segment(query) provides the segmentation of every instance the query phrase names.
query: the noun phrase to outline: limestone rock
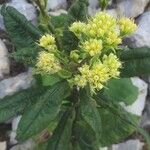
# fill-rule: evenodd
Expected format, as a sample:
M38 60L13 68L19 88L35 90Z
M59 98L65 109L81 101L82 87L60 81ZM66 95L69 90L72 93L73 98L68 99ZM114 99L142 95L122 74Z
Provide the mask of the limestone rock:
M89 0L88 12L90 16L94 15L97 11L97 9L99 5L99 4L98 0Z
M116 8L119 16L133 17L137 17L138 16L144 12L144 10L148 4L149 2L149 0L116 0Z
M141 126L148 129L149 131L150 129L150 97L147 101L144 113L143 114L141 122Z
M129 140L123 143L118 144L111 146L113 147L108 150L142 150L142 148L144 144L142 143L138 140Z
M14 118L12 122L12 130L10 134L10 143L13 144L17 144L16 136L16 132L19 122L21 118L21 116L17 116L19 117Z
M37 15L35 7L31 4L30 4L25 0L19 0L19 3L18 0L13 0L9 3L8 4L8 5L13 7L17 9L20 13L24 14L26 18L30 21L35 24L36 22Z
M129 46L133 48L138 47L150 47L150 40L149 36L150 30L150 11L148 12L147 12L141 15L137 20L138 28L136 32L131 36L130 36L125 39L125 43L129 45Z
M0 81L4 76L5 74L9 74L10 68L10 66L8 56L8 51L3 41L0 39Z
M145 105L145 104L147 93L148 86L147 83L144 82L144 81L137 77L133 77L135 78L132 78L132 81L135 86L138 87L139 93L137 100L131 105L127 106L126 106L122 104L121 105L129 112L136 115L141 116L142 116L142 112L143 112Z
M60 9L54 12L53 11L49 12L49 15L54 16L58 16L62 14L67 14L67 11L63 10L64 9Z
M55 11L59 9L66 9L67 7L67 1L65 0L48 0L47 3L47 10L50 11Z
M2 98L8 95L10 95L20 90L25 89L29 87L30 87L31 83L33 78L32 79L32 74L31 69L29 72L20 74L18 76L2 80L0 83L0 98Z
M6 142L0 142L0 150L6 150Z
M23 143L24 144L19 144L11 148L10 150L33 150L35 146L35 143L31 140L28 141Z

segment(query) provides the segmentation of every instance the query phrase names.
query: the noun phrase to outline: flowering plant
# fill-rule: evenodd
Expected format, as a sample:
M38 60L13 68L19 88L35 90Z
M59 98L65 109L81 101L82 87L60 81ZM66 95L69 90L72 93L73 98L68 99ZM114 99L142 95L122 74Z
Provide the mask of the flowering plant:
M88 17L86 11L88 5L86 0L76 0L74 4L69 8L68 14L64 14L56 17L48 15L45 10L46 5L46 1L41 1L37 0L36 3L39 7L40 11L39 21L38 27L33 26L25 17L12 7L3 6L1 12L3 16L6 29L15 45L17 49L11 56L29 66L33 66L33 71L34 81L31 87L25 90L19 92L14 95L6 97L0 102L0 122L3 122L18 114L22 115L17 131L17 141L23 141L33 137L38 144L36 149L57 150L98 150L100 146L108 146L114 143L119 142L131 134L136 130L141 133L145 134L137 125L139 121L139 117L128 113L119 103L123 102L127 105L133 104L138 95L138 91L129 78L136 75L150 74L149 59L150 53L147 48L137 49L121 49L122 42L123 38L133 33L137 28L133 20L126 18L117 19L113 17L105 12L100 12L92 17ZM44 136L47 135L48 139Z

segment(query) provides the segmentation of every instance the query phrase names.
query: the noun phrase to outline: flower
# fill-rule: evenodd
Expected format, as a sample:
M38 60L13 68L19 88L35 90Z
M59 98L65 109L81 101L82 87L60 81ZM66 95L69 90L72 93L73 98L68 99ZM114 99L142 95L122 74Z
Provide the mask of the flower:
M82 88L86 86L87 82L87 81L86 77L80 75L76 75L74 79L74 82L77 86Z
M103 58L103 64L109 68L109 76L112 77L118 77L120 74L119 69L120 69L122 65L118 58L117 57L117 56L112 53L111 54L107 56L106 54Z
M97 54L100 54L103 47L102 46L102 41L100 40L95 39L91 39L87 41L86 41L83 43L82 44L81 48L91 56L93 56Z
M48 34L46 34L42 36L39 40L39 46L40 46L50 51L54 50L55 48L56 50L55 39L52 35Z
M97 13L93 18L92 16L92 20L91 18L88 23L84 34L88 36L89 37L95 38L95 37L99 38L103 38L107 32L115 29L117 24L116 24L117 22L115 18L114 18L110 15L104 12L101 12Z
M57 72L61 69L61 66L59 62L55 56L53 56L55 55L48 52L43 51L39 53L39 58L38 56L36 67L36 71L37 73L46 74L53 74Z
M83 88L83 87L87 85L88 82L93 92L95 89L99 90L103 88L104 87L104 83L109 79L109 72L108 74L109 69L104 65L100 62L96 64L90 69L90 66L86 65L84 65L78 69L80 72L80 76L79 74L75 76L74 83L78 86Z
M71 31L78 37L82 36L81 35L84 31L86 27L86 24L79 21L80 22L74 22L69 29Z
M122 18L119 20L119 24L121 35L124 36L128 35L134 32L135 32L135 31L137 28L137 26L134 22L134 21L128 18Z
M110 46L115 48L116 47L120 44L121 44L122 40L119 36L118 32L116 31L111 31L107 33L105 38L105 42L106 46Z

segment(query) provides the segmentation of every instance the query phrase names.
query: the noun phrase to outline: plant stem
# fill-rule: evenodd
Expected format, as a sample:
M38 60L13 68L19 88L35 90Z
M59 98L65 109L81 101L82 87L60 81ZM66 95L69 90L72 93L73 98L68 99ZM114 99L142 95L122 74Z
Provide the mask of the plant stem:
M80 115L79 104L79 92L76 86L75 88L74 86L71 97L75 108L75 114L76 112L74 122L73 121L72 135L73 139L72 137L72 145L75 146L77 145L77 142L78 138L77 140L78 136L77 138L76 124L79 120Z
M50 17L49 19L49 16L42 6L40 0L37 0L35 1L36 3L39 7L41 14L42 15L47 26L50 32L55 35L56 43L59 50L61 50L61 43L59 39L56 34L55 30L53 26L49 21Z

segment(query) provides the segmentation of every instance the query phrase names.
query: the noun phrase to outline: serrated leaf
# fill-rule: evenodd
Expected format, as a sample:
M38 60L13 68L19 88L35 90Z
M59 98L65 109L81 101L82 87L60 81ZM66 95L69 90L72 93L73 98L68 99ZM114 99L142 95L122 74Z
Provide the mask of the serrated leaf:
M123 66L121 72L121 76L124 77L131 77L135 76L146 75L150 74L150 49L148 48L137 48L128 50L122 52L120 58L123 63Z
M10 6L3 6L1 10L1 14L3 15L4 23L7 31L11 39L15 44L18 49L31 46L31 47L35 45L35 43L39 38L41 36L41 32L26 19L24 15L23 15L14 8Z
M20 122L19 123L17 131L17 138L19 141L23 141L37 134L43 130L49 125L51 121L53 121L58 114L59 113L62 101L69 93L69 87L67 83L65 82L60 82L62 83L58 83L51 87L46 93L42 94L41 95L38 100L33 106L29 107L23 115Z
M71 146L71 141L72 127L75 115L74 111L70 112L71 111L66 111L68 112L65 112L60 121L53 134L48 143L47 150L70 150Z
M41 75L42 81L43 86L52 86L57 83L61 81L62 79L57 75L53 74L51 75Z
M11 118L15 116L19 115L28 107L34 102L32 101L36 101L37 97L42 93L40 92L44 92L45 90L46 89L38 88L32 88L31 86L31 88L21 91L20 91L13 95L9 96L6 97L1 100L0 101L0 122L2 122L6 121Z
M96 103L93 100L92 102L92 98L91 98L89 93L88 93L84 90L82 90L80 94L80 98L81 104L80 109L81 107L81 114L83 119L84 119L94 132L96 136L96 137L98 141L101 131L101 120L100 115L97 109Z
M131 125L122 118L122 119L114 113L113 113L109 110L103 109L99 109L99 112L101 116L102 120L102 134L100 140L102 146L110 146L112 144L121 142L130 135L137 129ZM139 120L139 118L138 117L133 115L126 112L129 118L130 116L131 120L133 120L138 122ZM119 115L122 115L117 113L119 112L115 112ZM123 115L122 117L124 117Z
M68 20L68 15L66 14L62 14L58 16L51 16L50 20L54 27L57 28L62 28L62 29L66 26L67 18Z
M87 122L82 119L80 119L76 124L75 129L76 133L75 137L76 135L76 139L74 140L78 141L74 144L76 145L77 143L79 147L77 148L80 148L82 150L99 150L99 145L98 147L96 140L98 139L96 139L94 131L93 131Z
M59 71L58 74L61 78L66 79L70 78L72 75L72 73L66 70L63 69Z
M116 102L123 102L127 105L132 105L130 104L134 103L137 98L138 94L138 88L133 85L131 79L127 78L122 78L118 79L111 79L107 84L105 89L104 90L103 94L110 100L112 100Z
M102 95L102 97L96 96L95 98L100 106L99 108L99 112L101 116L102 128L102 132L101 137L99 141L100 141L102 147L109 146L115 143L119 143L121 142L129 136L136 130L140 120L139 116L133 115L127 112L118 104L112 103L105 97L105 99Z
M38 54L39 51L40 53L40 49L36 47L24 47L26 48L19 49L15 52L10 55L10 57L13 57L17 62L21 62L27 65L34 66L36 63L37 58Z

